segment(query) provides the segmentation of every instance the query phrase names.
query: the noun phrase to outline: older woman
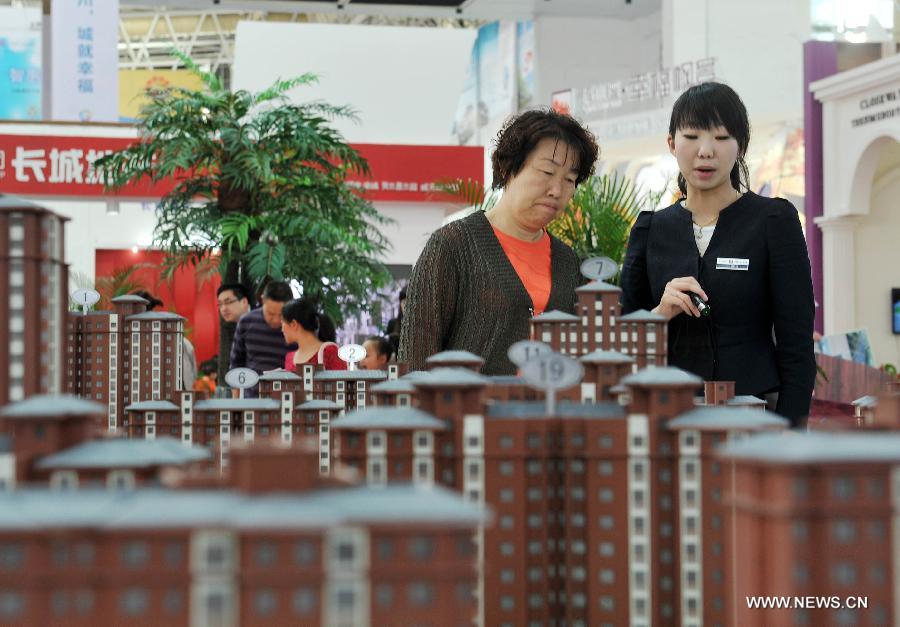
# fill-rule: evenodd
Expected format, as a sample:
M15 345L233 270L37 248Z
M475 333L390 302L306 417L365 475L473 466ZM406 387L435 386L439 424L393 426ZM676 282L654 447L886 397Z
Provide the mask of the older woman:
M579 261L573 250L546 232L546 226L563 212L578 185L591 175L599 151L594 136L571 117L546 110L531 110L511 119L499 133L492 159L494 189L503 188L503 195L490 211L476 213L441 228L431 236L414 268L407 291L407 303L403 319L400 360L408 363L411 369L423 369L428 356L444 350L467 350L484 358L483 374L513 374L516 368L507 357L507 349L516 341L528 338L530 317L551 310L574 312L575 288L580 284Z

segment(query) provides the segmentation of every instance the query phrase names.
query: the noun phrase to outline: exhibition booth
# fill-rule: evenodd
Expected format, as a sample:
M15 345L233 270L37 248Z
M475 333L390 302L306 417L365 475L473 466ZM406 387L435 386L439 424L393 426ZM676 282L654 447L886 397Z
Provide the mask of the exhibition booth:
M825 334L842 333L856 329L867 329L875 363L897 363L900 358L900 260L898 256L898 237L900 222L896 199L900 196L900 56L894 55L812 83L810 90L822 105L822 126L823 166L820 181L823 187L822 215L815 221L823 235L822 255Z
M187 268L177 271L171 280L161 280L163 252L153 248L156 200L174 186L172 182L126 187L112 194L105 192L91 165L95 159L111 151L119 150L135 141L137 131L131 126L112 124L73 125L42 123L0 123L0 192L31 199L68 218L65 255L69 265L71 287L94 287L97 281L136 267L129 279L163 300L165 308L186 316L189 335L195 346L199 362L216 354L219 320L214 293L219 283L218 273ZM433 189L438 181L451 178L483 180L483 151L480 147L354 144L371 168L371 177L354 176L349 183L374 204L380 215L393 221L381 227L390 247L383 260L398 280L404 280L429 234L440 226L445 216L459 208L457 201Z

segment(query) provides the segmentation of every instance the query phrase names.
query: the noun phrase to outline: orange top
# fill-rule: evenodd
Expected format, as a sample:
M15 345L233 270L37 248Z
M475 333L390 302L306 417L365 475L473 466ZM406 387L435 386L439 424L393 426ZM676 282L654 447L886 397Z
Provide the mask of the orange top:
M550 238L545 231L539 240L535 242L529 242L516 238L501 231L494 227L494 232L501 246L531 298L534 306L534 315L538 315L544 312L548 302L551 290L551 253Z

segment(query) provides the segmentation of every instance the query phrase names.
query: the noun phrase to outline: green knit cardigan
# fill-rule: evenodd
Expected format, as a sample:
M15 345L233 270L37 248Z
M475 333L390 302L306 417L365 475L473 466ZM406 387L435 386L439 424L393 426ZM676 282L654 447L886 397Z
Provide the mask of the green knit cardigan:
M479 211L467 217L444 226L432 234L412 271L402 324L399 360L408 363L411 370L425 369L425 359L436 353L447 350L467 350L486 360L481 372L488 375L514 374L517 368L507 357L508 348L517 341L528 338L530 333L529 321L533 314L532 300L496 237L484 213ZM575 313L576 287L582 284L578 258L571 248L551 235L551 291L546 311L556 310Z

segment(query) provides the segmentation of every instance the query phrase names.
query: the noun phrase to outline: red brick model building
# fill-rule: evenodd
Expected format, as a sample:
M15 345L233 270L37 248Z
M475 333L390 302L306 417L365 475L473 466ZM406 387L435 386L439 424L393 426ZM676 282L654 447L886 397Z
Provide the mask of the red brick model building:
M22 463L60 473L79 472L78 480L51 480L49 485L8 485L0 493L0 624L5 626L188 625L244 626L311 625L345 626L434 624L470 627L476 612L477 553L471 540L476 527L485 521L483 510L440 488L409 485L361 487L319 477L319 451L315 443L287 448L277 443L235 446L229 476L221 487L182 489L116 475L99 484L91 471L117 455L120 463L134 468L143 460L161 466L169 440L80 443L68 448L69 422L88 432L106 408L83 400L43 398L3 408L3 422L14 421L13 440L23 452ZM44 424L47 408L70 419L56 418L56 429L28 439L26 432ZM178 465L189 449L177 443L169 463ZM131 460L111 447L130 445ZM40 441L49 454L41 457L34 440ZM0 457L12 438L4 436Z
M754 408L728 406L728 385L719 391L718 406L696 408L695 393L702 381L675 368L649 368L620 378L629 391L627 408L612 400L584 403L560 401L555 415L547 416L544 402L498 402L490 397L494 381L465 369L439 369L404 379L415 385L418 410L381 407L356 412L335 419L336 459L357 469L370 482L427 481L433 464L434 481L460 491L469 502L487 504L495 514L495 524L480 531L478 545L485 562L479 590L481 624L502 627L533 624L617 625L715 624L724 620L726 591L723 576L726 566L723 492L727 474L710 458L715 445L738 434L767 429L783 429L786 421ZM609 351L596 351L586 360L595 382L586 384L583 396L609 395L608 383L632 368L634 359Z
M57 394L63 392L65 341L65 317L68 306L68 269L64 259L64 224L67 219L28 201L0 194L0 292L5 302L4 315L0 316L0 386L0 405L20 400L35 394Z
M745 627L771 627L810 625L826 627L843 625L878 626L897 624L898 576L897 513L900 508L900 434L855 432L790 432L782 434L761 434L730 443L722 450L722 459L734 463L734 478L726 490L728 507L727 531L735 540L726 578L733 589L726 625ZM750 608L752 598L765 595L785 600L788 606L781 609Z
M147 301L139 296L128 295L112 299L115 311L109 312L69 313L67 318L68 346L66 388L68 392L103 404L108 407L108 424L110 432L128 427L125 412L126 405L150 401L175 400L182 387L182 361L184 318L171 312L146 311Z
M676 434L677 469L676 478L677 501L671 509L679 514L667 522L673 526L681 544L674 553L680 591L678 623L686 627L692 625L724 626L729 622L726 607L732 591L728 560L733 541L726 523L728 512L725 497L734 476L733 465L718 458L716 451L720 445L754 432L785 430L789 421L757 408L729 407L722 404L691 410L668 422L668 428Z

